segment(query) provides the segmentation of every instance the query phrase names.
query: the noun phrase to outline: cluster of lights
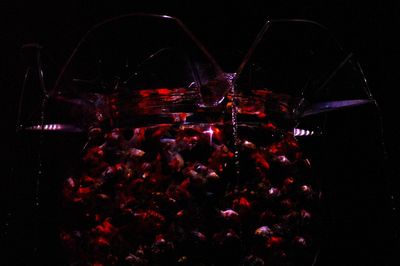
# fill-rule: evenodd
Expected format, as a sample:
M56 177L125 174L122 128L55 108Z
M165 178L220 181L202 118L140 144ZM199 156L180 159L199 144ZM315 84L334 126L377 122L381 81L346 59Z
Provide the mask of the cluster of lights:
M51 131L54 130L58 130L62 129L63 126L60 124L47 124L43 125L36 125L28 128L28 129L33 130L47 130Z
M29 130L42 131L40 130L49 131L64 131L73 132L77 132L81 131L80 129L70 125L60 124L45 124L43 125L35 125L27 128L25 128Z
M296 136L310 136L315 135L315 132L310 130L301 129L297 128L294 128L293 131L293 135Z

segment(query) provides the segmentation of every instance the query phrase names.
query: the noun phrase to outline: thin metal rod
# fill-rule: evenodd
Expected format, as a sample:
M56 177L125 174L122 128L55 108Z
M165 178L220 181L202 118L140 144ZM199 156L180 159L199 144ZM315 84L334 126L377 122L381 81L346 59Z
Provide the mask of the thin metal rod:
M331 73L328 78L324 81L320 87L316 89L316 91L317 93L326 87L326 86L336 75L341 68L353 57L353 53L350 53Z

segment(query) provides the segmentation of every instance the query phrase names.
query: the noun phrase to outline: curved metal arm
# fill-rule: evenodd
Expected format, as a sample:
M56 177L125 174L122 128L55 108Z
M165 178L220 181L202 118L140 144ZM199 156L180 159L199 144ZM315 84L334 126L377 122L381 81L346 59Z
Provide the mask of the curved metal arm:
M116 17L111 18L97 24L86 33L83 37L78 43L62 68L53 88L53 92L58 88L60 81L70 63L81 46L86 40L89 36L99 28L104 25L124 18L133 17L151 17L161 19L165 19L174 21L188 36L197 46L204 54L210 61L216 69L217 74L222 74L223 72L221 68L214 58L197 38L182 22L182 21L174 17L169 16L165 15L152 14L142 13L131 13L129 14L123 15Z
M252 44L250 48L238 68L236 72L237 75L236 78L238 77L245 67L253 54L258 45L263 38L265 34L268 30L272 24L285 23L303 23L313 25L329 33L330 37L333 39L340 50L343 51L343 47L342 47L337 39L330 33L329 29L325 26L317 22L309 20L301 19L278 19L274 20L268 20L264 25L258 34L255 40Z

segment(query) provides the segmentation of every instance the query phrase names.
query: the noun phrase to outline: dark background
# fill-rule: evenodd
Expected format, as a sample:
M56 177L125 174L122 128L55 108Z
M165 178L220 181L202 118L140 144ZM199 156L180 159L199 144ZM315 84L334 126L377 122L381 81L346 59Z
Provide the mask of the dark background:
M399 71L400 45L397 36L400 23L400 3L396 1L366 1L362 3L338 0L333 1L234 1L223 3L197 1L162 1L158 2L146 1L107 2L93 1L58 1L49 5L38 1L1 1L0 6L0 55L0 83L2 107L1 118L1 130L3 134L2 200L2 217L7 215L13 192L11 188L15 182L10 174L10 166L14 164L18 154L27 152L16 148L14 131L17 108L17 100L23 77L23 62L20 55L20 48L23 43L39 42L44 48L44 52L53 58L52 69L59 69L82 35L94 24L112 16L134 12L148 12L172 15L180 18L205 45L219 62L229 62L229 54L236 49L247 50L264 21L269 18L301 18L315 20L327 26L339 40L347 50L354 52L362 65L373 93L381 107L384 120L384 130L388 159L384 177L380 180L365 180L373 188L375 182L381 202L364 217L373 216L368 227L359 226L365 233L373 235L357 251L358 256L365 257L346 261L336 262L336 265L397 265L400 260L396 257L395 250L400 251L397 232L398 212L392 209L398 207L399 184L398 177L399 146L398 139L399 130L397 125L399 100L397 96ZM377 244L380 248L375 260L369 260L373 255L366 256ZM7 218L2 223L2 227L11 222ZM369 143L365 142L362 148L368 150ZM351 247L352 243L343 243L344 247ZM31 184L29 177L25 177L27 184ZM230 65L221 63L227 70ZM361 206L353 205L354 210ZM360 218L355 224L362 223ZM368 206L363 211L368 212ZM363 162L357 162L362 166Z

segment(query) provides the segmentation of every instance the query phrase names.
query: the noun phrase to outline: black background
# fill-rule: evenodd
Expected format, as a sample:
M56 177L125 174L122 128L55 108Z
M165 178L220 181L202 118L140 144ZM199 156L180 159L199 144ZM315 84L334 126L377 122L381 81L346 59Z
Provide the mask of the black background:
M38 42L44 47L44 51L53 58L54 63L53 68L59 69L81 36L94 24L112 16L136 12L147 12L172 15L180 18L204 44L223 66L228 70L229 54L236 49L247 50L264 21L273 18L299 18L315 20L327 26L339 40L347 50L354 52L362 65L373 93L383 111L385 139L388 152L388 164L386 180L394 194L394 206L388 200L388 209L395 207L399 189L398 155L400 146L398 142L398 108L400 101L397 92L399 88L397 80L399 76L400 43L397 37L400 25L400 3L396 1L369 1L362 2L337 0L337 1L232 1L223 3L199 1L129 1L123 2L111 1L107 2L93 1L55 1L50 4L39 1L0 1L0 60L1 130L4 134L2 168L2 196L6 199L11 197L8 188L11 184L9 170L15 159L14 155L19 152L13 144L17 101L23 76L23 65L20 55L20 46L25 43ZM387 247L393 251L400 248L395 234L396 230L388 231L390 236L382 239L392 239ZM392 256L393 265L398 261L393 252L388 252L386 256ZM368 265L363 263L358 264L353 261L339 265ZM397 216L396 211L381 219ZM375 230L381 230L381 224L377 224ZM6 215L6 208L2 208L2 214ZM394 219L390 224L397 225ZM380 238L375 241L385 241ZM383 263L374 265L387 265Z

